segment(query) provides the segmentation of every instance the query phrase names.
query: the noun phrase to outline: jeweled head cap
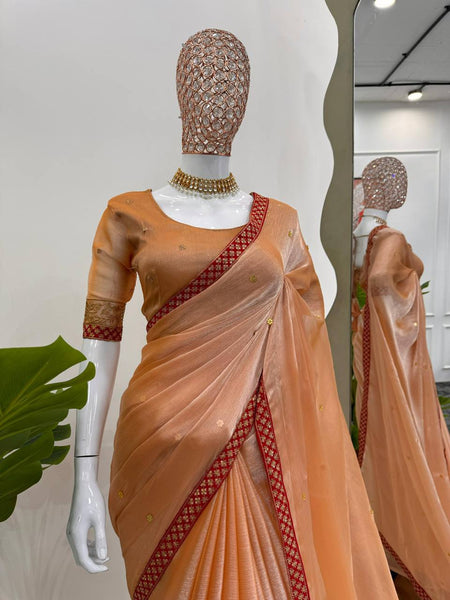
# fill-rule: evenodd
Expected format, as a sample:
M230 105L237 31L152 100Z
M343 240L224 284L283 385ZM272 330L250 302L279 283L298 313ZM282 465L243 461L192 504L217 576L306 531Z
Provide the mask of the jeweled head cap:
M371 161L365 168L362 175L362 181L364 192L364 203L366 208L373 208L386 211L401 207L406 200L407 190L407 174L406 169L401 161L393 157L383 157Z
M361 181L357 182L359 183L354 184L353 191L353 220L352 231L356 228L360 221L363 209L364 209L364 195L363 186Z
M231 144L244 116L248 96L250 76L250 67L248 57L244 46L234 35L227 31L216 29L206 29L193 35L184 43L178 60L176 81L183 128L182 139L182 153L209 154L229 156L231 152Z

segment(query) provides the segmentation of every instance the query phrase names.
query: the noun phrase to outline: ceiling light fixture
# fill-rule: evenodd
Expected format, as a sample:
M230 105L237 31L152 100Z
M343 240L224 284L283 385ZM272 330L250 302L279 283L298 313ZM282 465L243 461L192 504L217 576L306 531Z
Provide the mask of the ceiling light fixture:
M408 95L408 100L412 102L420 100L422 98L423 94L422 89L423 91L423 87L416 89L409 92Z
M396 1L397 0L374 0L374 6L377 8L383 9L388 8L394 5Z

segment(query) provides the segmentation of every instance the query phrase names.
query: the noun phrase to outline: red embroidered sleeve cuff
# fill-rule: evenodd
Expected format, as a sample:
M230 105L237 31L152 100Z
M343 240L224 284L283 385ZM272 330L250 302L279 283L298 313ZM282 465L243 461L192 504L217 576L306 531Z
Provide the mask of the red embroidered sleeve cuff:
M83 327L83 338L92 339L97 339L107 341L121 341L122 337L122 326L125 307L125 303L120 303L102 300L87 299Z

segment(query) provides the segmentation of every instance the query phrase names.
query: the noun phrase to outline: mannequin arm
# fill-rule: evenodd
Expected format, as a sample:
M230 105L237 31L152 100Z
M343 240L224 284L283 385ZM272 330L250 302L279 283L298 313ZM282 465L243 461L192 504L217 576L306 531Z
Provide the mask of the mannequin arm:
M105 503L97 482L98 459L105 422L111 399L120 351L120 342L85 339L83 343L82 352L96 366L96 375L89 384L87 405L77 413L75 452L75 478L71 509L67 529L67 536L77 563L91 573L104 571L108 568L103 564L107 559L107 548L105 532ZM96 541L92 544L88 543L88 532L91 527L94 531Z

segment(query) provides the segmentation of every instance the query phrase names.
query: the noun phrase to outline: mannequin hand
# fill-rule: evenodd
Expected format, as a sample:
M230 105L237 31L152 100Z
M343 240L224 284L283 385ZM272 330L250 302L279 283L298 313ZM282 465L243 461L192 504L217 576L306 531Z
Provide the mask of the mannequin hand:
M92 469L90 465L85 463L95 457L76 459L74 460L83 462L87 469L77 469L74 489L70 514L66 532L76 563L91 573L95 573L108 570L104 563L108 560L105 530L105 504L96 479L96 468ZM94 531L95 542L88 541L88 532L91 527Z

